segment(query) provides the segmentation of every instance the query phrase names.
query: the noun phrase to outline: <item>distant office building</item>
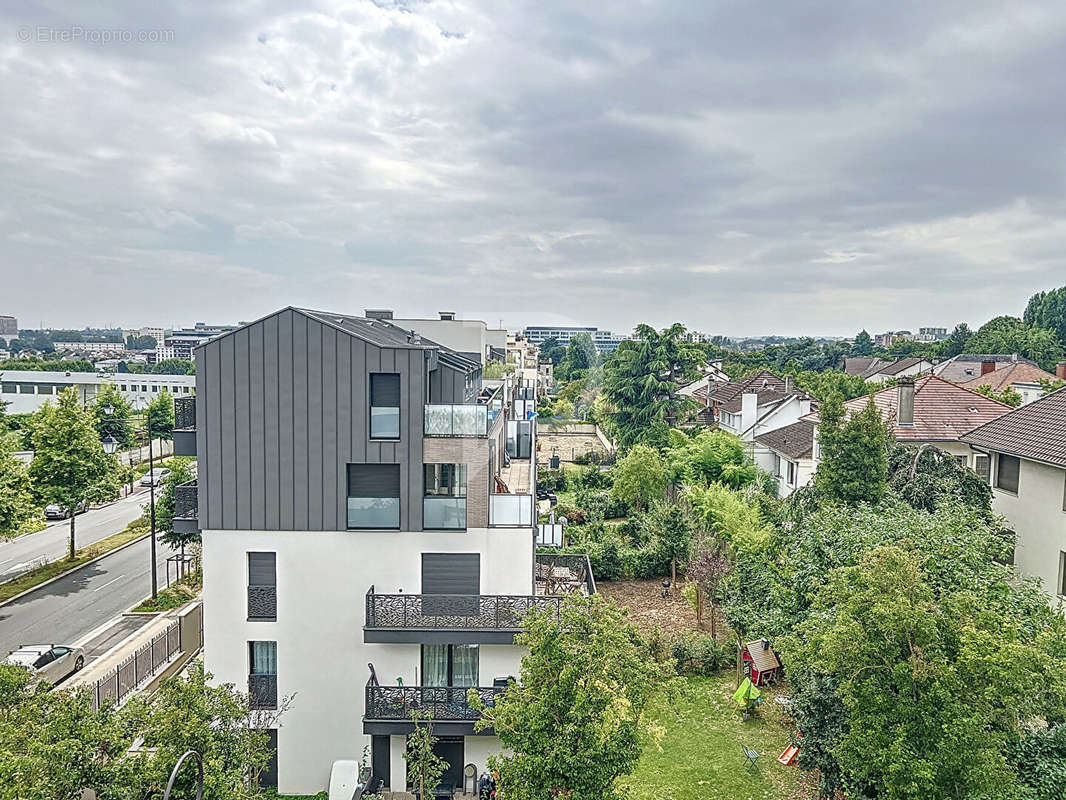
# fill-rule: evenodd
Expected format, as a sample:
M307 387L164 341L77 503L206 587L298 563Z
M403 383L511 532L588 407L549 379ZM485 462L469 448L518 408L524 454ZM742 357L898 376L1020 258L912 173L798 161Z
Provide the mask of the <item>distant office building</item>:
M157 347L155 359L160 360L171 358L192 360L192 350L197 346L227 332L234 330L239 326L233 325L208 325L202 322L198 322L191 328L177 329L170 332L164 341L157 342L162 348Z
M163 344L167 335L166 329L159 327L154 327L150 326L136 329L123 329L122 334L123 342L131 337L136 338L150 337L154 339L157 345Z
M109 356L120 355L126 351L125 342L52 342L56 352L93 356Z
M632 336L615 334L610 331L599 329L595 327L539 326L526 326L522 332L527 341L539 347L543 343L553 338L564 346L568 344L573 336L583 333L588 334L599 352L604 353L615 352L622 341L631 340Z
M920 327L917 335L912 338L919 342L934 342L943 340L948 337L948 330L944 327Z
M195 386L195 376L91 372L54 372L5 369L0 377L0 399L8 404L7 413L31 413L37 411L49 400L55 400L56 395L69 388L74 387L81 402L87 404L92 402L105 384L114 384L126 399L132 402L142 398L148 401L155 399L164 388L175 396L191 395Z
M18 322L15 316L0 315L0 339L6 344L18 338Z
M913 339L913 335L911 331L907 330L891 331L876 335L873 337L875 345L886 348L890 347L897 342Z

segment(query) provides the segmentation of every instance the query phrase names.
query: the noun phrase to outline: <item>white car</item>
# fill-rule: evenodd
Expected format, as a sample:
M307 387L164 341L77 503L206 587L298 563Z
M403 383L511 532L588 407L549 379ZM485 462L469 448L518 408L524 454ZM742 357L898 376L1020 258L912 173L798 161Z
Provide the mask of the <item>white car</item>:
M23 645L8 655L4 663L22 666L34 674L34 684L45 682L56 684L68 676L81 670L86 662L82 648L45 644Z
M155 486L159 486L162 481L172 472L166 468L156 468L145 474L140 481L140 485L146 487Z

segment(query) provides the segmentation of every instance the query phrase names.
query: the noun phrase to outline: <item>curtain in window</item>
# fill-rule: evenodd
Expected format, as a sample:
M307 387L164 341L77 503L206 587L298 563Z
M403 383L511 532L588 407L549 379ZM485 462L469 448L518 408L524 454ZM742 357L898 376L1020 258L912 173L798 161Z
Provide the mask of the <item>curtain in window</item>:
M422 682L423 686L441 687L448 686L448 645L440 644L425 644L422 649L422 665L423 675Z
M276 642L251 641L251 675L277 675Z
M478 683L478 671L479 651L477 645L452 645L452 657L453 661L452 668L452 685L456 687L476 687Z

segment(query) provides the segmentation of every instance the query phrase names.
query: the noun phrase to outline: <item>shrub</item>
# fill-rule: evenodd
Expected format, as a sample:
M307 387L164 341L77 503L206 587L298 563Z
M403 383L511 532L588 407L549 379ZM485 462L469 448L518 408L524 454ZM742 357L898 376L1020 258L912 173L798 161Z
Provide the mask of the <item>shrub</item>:
M559 504L555 508L556 517L565 516L569 523L577 525L583 525L587 521L586 516L584 511L576 506Z
M568 477L564 470L561 469L557 470L542 470L537 472L537 488L553 492L562 492L567 490L568 484Z
M594 577L597 581L604 580L616 580L623 577L623 567L618 544L613 538L605 542L589 542L582 552L587 552Z
M602 470L598 467L588 467L579 471L572 481L573 488L579 493L583 490L601 490L610 489L613 482L610 473Z
M575 456L573 460L574 463L582 465L601 465L604 461L603 454L596 450L592 450Z
M734 662L735 655L733 646L727 643L720 643L710 635L686 631L674 641L671 650L678 672L688 674L712 675Z
M608 493L603 491L594 492L592 491L579 491L576 500L580 508L584 510L587 519L592 522L600 522L606 518L608 509L610 505L610 497Z

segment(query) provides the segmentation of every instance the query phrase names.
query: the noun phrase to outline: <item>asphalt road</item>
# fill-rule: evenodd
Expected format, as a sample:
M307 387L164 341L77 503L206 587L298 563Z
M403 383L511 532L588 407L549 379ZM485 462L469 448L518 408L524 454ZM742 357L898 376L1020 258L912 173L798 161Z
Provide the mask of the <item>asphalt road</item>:
M69 535L69 519L49 523L44 530L24 535L0 544L0 582L10 580L40 564L54 561L65 556L67 552ZM149 502L149 489L138 487L134 494L99 508L77 515L75 529L76 546L80 549L121 531L130 523L142 514L142 507Z
M55 582L41 587L17 600L0 607L0 658L21 644L40 643L73 643L150 595L150 540L145 538L126 548L86 566ZM173 553L167 545L161 544L156 546L160 589L165 586L166 572L165 559Z

